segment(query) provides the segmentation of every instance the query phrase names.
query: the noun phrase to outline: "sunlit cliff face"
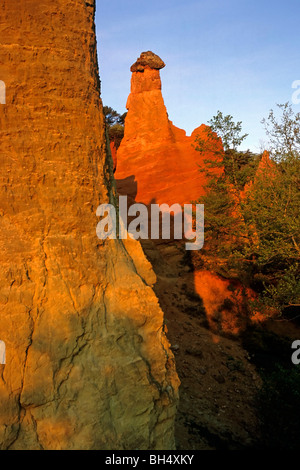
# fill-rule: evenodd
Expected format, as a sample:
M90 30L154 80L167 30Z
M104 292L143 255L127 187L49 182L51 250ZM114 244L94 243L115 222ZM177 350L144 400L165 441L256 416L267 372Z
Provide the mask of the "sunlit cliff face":
M126 244L118 240L99 241L96 234L96 209L100 204L114 201L116 196L111 162L106 153L105 130L99 83L94 22L94 1L25 0L21 2L7 1L1 6L0 47L1 77L6 83L6 105L0 105L1 143L0 178L0 338L6 344L6 364L0 367L0 449L172 449L174 445L174 418L176 407L178 382L171 350L163 329L163 314L151 286L156 278L137 241Z

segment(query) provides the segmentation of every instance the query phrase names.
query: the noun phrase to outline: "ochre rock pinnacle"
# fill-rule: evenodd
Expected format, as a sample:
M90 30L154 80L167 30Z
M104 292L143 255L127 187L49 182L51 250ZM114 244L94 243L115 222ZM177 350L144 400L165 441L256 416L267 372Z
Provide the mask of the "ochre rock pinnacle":
M138 202L149 203L154 200L160 203L188 203L199 198L204 193L205 175L199 172L199 164L204 166L204 159L214 158L208 154L204 157L193 147L197 134L205 138L206 125L199 126L188 138L185 131L176 127L169 119L161 91L161 85L160 70L165 64L160 58L151 52L142 54L136 63L132 66L131 91L127 101L128 113L125 122L125 134L117 153L117 169L115 174L119 194L130 195Z

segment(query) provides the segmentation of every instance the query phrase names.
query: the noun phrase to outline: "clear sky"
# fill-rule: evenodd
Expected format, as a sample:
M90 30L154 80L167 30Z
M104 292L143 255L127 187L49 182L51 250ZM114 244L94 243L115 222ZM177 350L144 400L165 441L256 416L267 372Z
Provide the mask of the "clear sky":
M143 51L151 50L163 59L167 66L161 72L164 98L170 120L189 134L202 123L206 123L219 110L234 117L234 121L243 121L243 131L250 134L242 148L249 148L254 151L259 151L263 141L267 141L261 121L277 103L292 102L292 83L300 78L300 0L97 0L96 20L99 64L102 87L101 93L104 104L112 107L121 113L125 112L126 101L130 90L130 67ZM300 104L294 104L294 112L300 112Z

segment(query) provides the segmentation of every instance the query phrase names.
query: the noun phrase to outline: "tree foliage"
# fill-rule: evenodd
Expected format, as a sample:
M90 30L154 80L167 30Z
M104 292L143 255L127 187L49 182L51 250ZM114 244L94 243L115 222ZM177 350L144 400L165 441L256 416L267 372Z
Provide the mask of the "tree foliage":
M114 142L116 148L118 148L124 136L124 128L125 120L127 113L121 115L116 111L112 107L104 106L103 108L106 124L108 128L108 133L110 142Z
M258 166L261 157L250 152L239 152L238 147L247 136L241 134L241 123L234 124L231 116L223 116L220 111L210 122L210 128L206 139L197 139L197 148L201 153L212 149L214 140L221 136L225 139L222 163L225 171L220 175L211 177L206 188L206 194L198 201L205 204L205 222L206 252L211 260L215 260L215 269L220 271L220 265L228 277L236 276L247 286L256 290L259 295L258 305L260 309L273 307L281 312L288 306L300 304L299 263L300 193L299 112L295 116L289 104L279 106L282 114L279 120L271 109L268 119L263 121L270 139L271 160L267 158L265 164ZM212 159L207 162L206 172L209 176L214 165ZM218 168L220 165L220 150L215 153Z
M206 195L202 197L200 202L205 205L205 231L206 245L220 267L225 265L221 260L231 260L233 253L240 248L247 236L246 226L240 212L237 213L237 206L241 201L241 191L254 175L258 161L257 156L249 151L243 152L238 150L238 146L243 142L247 134L241 135L241 122L235 124L231 115L224 116L220 111L210 120L209 125L206 129L205 134L196 138L196 149L203 155L205 166L199 170L205 172L208 182L206 186ZM220 138L224 139L223 148L219 146ZM224 171L216 173L214 168L220 168ZM204 158L207 154L212 155L210 159Z
M292 107L288 102L284 104L278 104L277 106L281 113L279 120L275 113L271 108L268 118L261 121L269 138L269 149L276 161L281 161L283 156L292 155L300 155L300 113L294 114Z
M206 168L202 169L210 178L214 175L208 172L208 168L214 168L219 167L224 168L226 178L226 182L232 184L235 190L240 191L251 178L254 175L257 162L256 156L250 150L244 151L238 151L238 148L249 134L241 134L242 126L241 122L234 123L232 115L225 115L219 110L216 115L208 122L209 126L206 128L205 137L196 137L196 149L205 156L208 152L213 154L213 160L205 160ZM223 148L217 145L221 137Z

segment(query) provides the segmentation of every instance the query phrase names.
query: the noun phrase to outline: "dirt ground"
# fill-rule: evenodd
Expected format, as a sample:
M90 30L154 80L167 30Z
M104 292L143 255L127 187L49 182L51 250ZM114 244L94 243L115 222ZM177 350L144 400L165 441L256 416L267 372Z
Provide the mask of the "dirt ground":
M242 338L238 336L230 337L213 333L209 328L207 318L200 299L195 295L193 278L194 273L182 263L184 251L182 245L143 241L143 248L157 275L157 281L154 288L164 312L168 338L175 356L178 375L181 381L179 406L176 425L177 450L242 449L255 449L260 441L260 425L255 404L255 398L262 382L257 370L243 344Z

